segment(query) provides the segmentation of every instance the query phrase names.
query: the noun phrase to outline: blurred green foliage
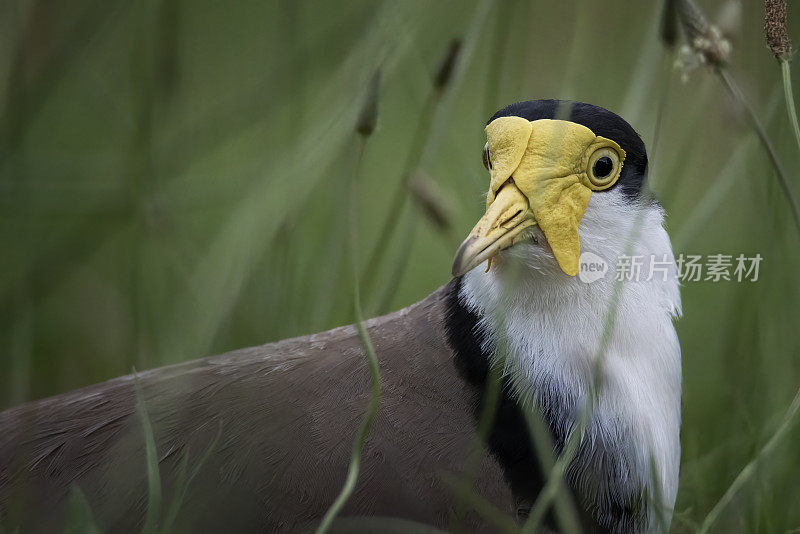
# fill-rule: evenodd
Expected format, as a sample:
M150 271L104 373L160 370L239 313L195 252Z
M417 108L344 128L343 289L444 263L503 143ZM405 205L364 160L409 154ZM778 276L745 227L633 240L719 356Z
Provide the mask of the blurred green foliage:
M716 78L703 68L676 68L659 40L661 2L504 0L219 2L208 0L71 0L3 0L0 11L0 408L143 369L334 327L352 321L351 278L347 256L347 185L358 149L354 126L373 72L383 69L378 126L367 147L360 175L360 265L366 263L400 180L421 112L435 110L419 169L449 218L442 224L407 202L398 223L415 230L389 242L386 261L376 267L375 288L399 281L390 309L416 301L448 280L454 247L481 213L487 178L480 162L484 122L495 109L517 100L553 97L586 101L614 110L636 127L650 148L650 183L666 209L676 254L761 254L764 258L757 283L692 282L683 287L684 315L678 326L683 352L684 379L681 483L673 531L691 531L776 428L800 381L800 242L767 158ZM734 44L731 69L769 131L797 188L800 162L783 105L779 68L764 45L760 2L708 0L701 3ZM716 524L719 531L781 532L800 527L798 429L794 428ZM436 66L453 38L463 39L459 69L436 107L426 106ZM366 315L377 312L381 290L363 296ZM799 13L790 4L790 36L798 37ZM660 95L665 95L663 116L654 146ZM394 272L408 255L401 278Z

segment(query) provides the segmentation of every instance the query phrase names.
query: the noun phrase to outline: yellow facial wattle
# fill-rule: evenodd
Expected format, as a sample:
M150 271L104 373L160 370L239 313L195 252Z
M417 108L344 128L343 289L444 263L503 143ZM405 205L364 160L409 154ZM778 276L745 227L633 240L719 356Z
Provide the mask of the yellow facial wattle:
M588 205L592 191L600 191L614 185L621 174L625 153L615 141L597 135L585 126L565 120L540 119L533 121L513 116L497 118L486 126L488 158L490 165L490 189L487 195L487 211L459 249L453 269L454 274L462 274L501 250L510 247L525 228L538 224L544 234L561 269L570 276L577 275L580 252L579 225Z

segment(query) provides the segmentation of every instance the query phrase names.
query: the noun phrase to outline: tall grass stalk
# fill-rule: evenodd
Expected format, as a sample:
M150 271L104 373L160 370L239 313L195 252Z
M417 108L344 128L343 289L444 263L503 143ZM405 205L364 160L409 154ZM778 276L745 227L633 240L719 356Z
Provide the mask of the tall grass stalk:
M521 531L525 534L532 534L539 532L546 513L557 497L570 463L576 458L586 430L595 410L603 385L605 362L610 341L615 330L624 281L615 279L612 292L604 318L599 347L594 361L592 374L593 382L569 435L564 449L548 475L546 483L533 505L529 517ZM647 201L643 198L628 236L625 254L630 257L639 239L641 224L645 211L643 208Z
M490 365L487 375L482 408L478 419L477 436L469 452L461 479L462 489L474 494L474 482L496 414L501 392L501 370L499 365ZM475 8L462 52L460 53L453 72L453 86L450 90L446 100L436 114L437 124L432 128L430 141L426 142L422 158L436 150L444 121L452 107L452 103L476 48L488 15L496 0L481 0ZM459 491L457 495L458 499L451 519L455 530L463 523L466 514L464 493Z
M487 447L489 436L495 420L503 387L502 360L493 360L487 372L486 383L476 429L476 437L468 451L466 460L460 476L456 477L446 473L442 475L442 479L451 489L457 498L451 519L450 532L464 532L468 507L479 515L498 532L511 533L518 533L519 529L515 520L499 509L477 492L475 485L479 468ZM545 432L549 434L549 430L545 428Z
M377 356L368 333L365 327L360 294L359 271L357 263L358 238L357 191L357 184L367 137L360 137L358 143L358 152L354 170L350 183L350 199L349 220L350 226L349 255L352 261L353 281L353 294L355 322L359 337L367 358L371 382L370 400L352 447L351 457L345 482L342 490L326 513L317 529L315 534L324 534L329 531L332 523L354 491L360 469L361 454L379 406L381 396L380 373Z
M420 222L413 212L407 216L407 220L403 221L398 221L398 226L403 226L397 254L391 270L391 274L386 280L383 291L380 294L376 310L379 315L390 311L391 304L403 278L403 274L407 268L414 242Z
M453 39L441 60L432 80L431 89L422 106L413 135L410 150L406 156L400 181L392 197L390 205L366 265L363 284L367 294L372 294L377 275L397 229L402 226L401 216L410 192L410 182L419 168L426 148L429 142L431 129L444 93L450 85L461 54L461 42ZM403 273L408 250L401 249L401 264L395 268L381 299L377 303L379 311L383 311L393 297ZM412 242L416 227L415 223L411 228L406 228L406 241Z
M759 465L770 456L796 422L798 413L800 409L800 390L798 390L779 427L756 456L740 472L717 503L705 518L697 534L706 534L712 527L722 512L731 502L741 488L757 474Z
M497 109L501 82L503 78L503 68L509 43L513 33L508 30L509 12L513 12L513 6L509 0L499 0L493 8L494 14L494 27L492 33L492 43L488 57L490 67L486 82L484 97L483 112L487 118Z
M419 98L398 97L394 116L414 121L426 103L427 73L419 69L420 58L436 56L443 41L442 19L466 37L464 51L486 58L494 43L501 43L496 12L507 15L509 42L502 81L482 78L494 68L460 68L453 78L459 97L445 95L430 114L428 133L420 136L419 166L441 175L463 176L469 152L463 142L436 142L437 132L467 140L488 101L485 89L493 83L521 98L573 97L615 109L637 128L653 119L648 77L658 64L646 21L656 8L650 3L614 1L603 9L620 14L597 24L592 2L576 2L567 18L553 2L516 2L531 14L509 13L507 1L475 0L456 9L444 3L372 4L294 11L296 3L260 4L225 11L168 0L177 11L174 31L176 76L172 98L156 107L152 152L161 184L156 199L171 215L169 233L146 234L141 266L142 316L150 325L152 364L161 364L337 326L351 318L346 216L336 228L340 239L330 237L331 217L349 204L346 183L353 165L350 127L359 103L353 92L354 75L382 58L400 93L420 91ZM119 202L122 178L134 171L133 127L144 117L130 56L139 38L138 7L117 1L89 0L77 10L41 1L12 0L1 22L7 44L0 60L7 74L0 118L0 188L3 192L2 245L9 257L0 281L0 339L6 350L3 407L85 385L126 371L133 342L129 304L132 216ZM781 422L758 419L764 414L783 415L798 375L793 367L797 250L780 246L785 235L780 231L774 248L783 269L767 270L757 289L757 321L745 311L717 316L708 310L742 291L739 284L686 284L682 290L688 310L678 330L684 352L683 471L675 529L693 531ZM782 202L766 206L739 187L744 179L772 172L750 127L728 130L723 118L708 115L724 91L714 74L685 87L671 86L671 113L663 131L663 155L652 178L672 216L675 251L689 245L701 253L736 244L756 251L775 225L795 233ZM364 260L379 249L382 262L361 264L363 307L369 317L371 300L395 293L408 300L441 283L445 265L450 253L430 247L406 188L391 239L362 242ZM794 478L799 464L786 443L798 428L794 425L766 459L762 457L708 530L712 531L739 520L784 531L798 526ZM771 76L749 77L747 71L728 71L749 95L770 95L771 101L750 99L768 133L781 100L792 92L788 56L780 66L783 85ZM755 65L766 52L752 41L761 15L759 2L743 2L742 36L750 40L732 57L743 65ZM412 145L393 127L373 141L394 168L404 170L408 156L390 148ZM702 332L723 326L732 331L750 327L763 353ZM493 526L509 520L472 490L463 499ZM793 100L785 99L795 138L772 136L777 153L788 159L799 137ZM677 42L675 7L682 0L668 0L663 42ZM731 429L744 418L757 444L739 463L735 460L750 438ZM545 475L559 458L541 454L535 425L528 424ZM427 261L411 269L393 259L409 249ZM169 528L174 492L163 494L161 530ZM750 496L769 464L773 491ZM386 211L361 219L361 226L384 230ZM191 480L194 457L182 457L180 481ZM783 161L793 189L799 188L792 158ZM541 54L564 34L569 41L559 53ZM512 59L521 40L527 40L525 62ZM463 194L458 209L471 210L477 199ZM331 197L328 177L347 177ZM783 383L789 389L777 399L758 391L777 391ZM286 228L292 245L277 242L275 235ZM278 269L275 248L291 251ZM720 400L730 397L742 402L737 412ZM557 496L553 502L560 531L564 528ZM752 184L759 191L771 185L766 176ZM732 381L709 379L722 369ZM566 87L554 88L550 81L564 78ZM727 226L708 225L719 215ZM150 38L156 50L170 47ZM662 144L653 138L650 156ZM278 320L292 332L275 329ZM381 282L367 286L367 275ZM319 269L321 255L330 268Z
M593 401L587 397L587 404L579 414L573 429L561 454L557 459L553 459L554 445L548 437L549 431L536 413L525 410L526 420L531 438L536 448L536 453L544 472L549 473L544 487L531 508L529 517L523 527L522 532L532 533L540 530L545 515L551 506L555 506L556 516L561 532L579 532L581 527L571 496L564 482L566 471L577 453L586 426L591 416ZM601 346L595 365L594 375L596 383L593 395L597 397L600 385L598 381L601 371L607 343L613 331L622 284L616 282L604 321ZM663 53L661 65L666 79L661 85L651 151L651 167L661 128L661 124L667 100L672 53ZM674 25L669 23L670 11L669 0L663 10L661 30L664 38L670 39L670 29L674 30ZM628 245L632 247L636 239L636 234L632 231ZM634 82L643 87L640 77L634 76ZM568 116L570 111L565 109L558 112ZM640 61L640 67L648 62ZM631 89L626 101L630 100Z
M101 530L97 526L92 513L90 505L84 493L77 484L73 484L68 499L68 504L66 514L66 522L62 534L100 534ZM2 524L0 521L0 534L5 534Z
M414 132L411 147L406 157L400 181L393 195L371 253L367 261L363 275L363 282L365 293L372 295L377 274L391 245L393 237L401 224L401 216L408 197L408 189L409 183L420 163L426 142L428 138L433 116L440 100L440 92L433 89L426 99L420 112Z
M188 445L182 459L178 478L176 484L175 494L165 517L162 530L165 532L171 532L173 526L183 504L188 489L216 447L222 434L223 426L219 420L217 432L214 438L206 448L198 461L194 463L191 474L188 474L189 452Z
M711 67L737 106L744 110L746 118L768 155L791 211L792 217L797 230L800 235L800 205L791 183L775 147L767 133L757 114L748 101L727 68L730 51L730 44L722 35L718 28L710 24L703 13L693 0L675 0L674 6L690 47L700 60Z
M790 62L792 55L792 45L786 25L787 13L787 0L765 0L764 21L764 31L767 44L772 53L778 61L780 66L787 111L798 149L800 150L800 128L795 107L792 87Z
M479 0L474 9L467 32L454 65L449 90L443 96L442 101L437 112L436 123L433 125L430 138L426 145L422 158L422 163L425 164L430 158L437 154L443 131L448 124L446 119L450 116L455 99L464 85L467 70L471 63L481 37L491 9L497 0Z
M731 152L732 156L728 160L712 181L712 185L706 189L695 203L693 208L683 220L677 233L673 235L673 245L676 250L684 250L700 235L710 220L736 185L742 181L750 166L749 162L757 145L757 140L751 137L747 137L738 141ZM769 100L765 112L768 122L775 113L780 102L780 91L775 90Z
M727 68L727 54L729 49L716 28L708 24L703 14L692 0L682 0L677 2L679 15L691 47L706 63L710 64L731 97L744 111L747 119L769 157L790 208L795 226L800 233L800 208L794 191L775 148L759 118ZM768 457L791 427L800 408L800 391L799 389L780 426L756 457L746 465L706 517L698 532L705 533L709 531L723 510L732 500L743 485L756 474L759 462ZM785 19L785 2L781 0L769 0L767 4L767 38L773 51L779 59L790 53L790 45L783 26L784 33L774 43L770 41L770 30L769 25L770 7L782 6ZM798 147L800 147L800 130L796 125L796 115L792 98L788 69L781 69L784 80L784 89Z
M800 125L798 121L797 113L794 100L791 77L791 67L788 59L779 59L780 63L782 78L785 99L790 123L791 123L798 150L800 150Z
M556 467L555 446L550 435L550 431L537 408L530 402L523 409L528 432L543 473L552 473ZM566 534L576 533L581 531L580 519L571 494L566 485L560 482L555 491L554 500L555 515L559 528L559 532Z
M605 363L609 344L615 329L624 281L615 279L607 309L603 319L603 327L596 356L594 360L592 376L593 384L571 430L561 454L549 472L546 483L533 505L528 519L523 527L522 532L528 534L538 533L547 512L561 493L567 469L578 453L585 431L592 416L602 389ZM633 224L626 240L625 255L630 256L639 240L641 224L648 204L652 195L649 185L650 177L648 173L643 181L641 194ZM669 84L669 75L660 85L656 118L654 125L653 142L650 153L650 169L654 166L662 121L666 110ZM666 65L671 53L665 52L662 65ZM558 113L569 116L570 110L561 108ZM654 478L656 486L661 482ZM661 502L653 504L661 507Z
M568 467L577 454L582 439L582 435L590 417L590 410L585 407L576 421L566 445L548 474L547 480L530 510L530 514L522 529L522 534L534 534L540 532L545 515L561 491L563 491L562 486Z
M676 250L684 250L706 228L709 221L728 194L742 178L747 159L755 145L755 140L750 139L737 143L732 155L726 164L714 178L711 185L699 199L692 210L684 220L679 230L673 237L673 244Z
M151 422L147 411L142 389L137 372L133 368L133 373L137 402L137 411L141 420L145 443L148 490L147 508L144 525L142 530L142 534L150 534L158 532L162 501L162 493L158 454Z
M467 505L490 524L493 528L492 532L500 532L506 534L519 534L518 526L513 519L499 510L491 503L478 494L473 487L466 486L463 480L443 473L442 480L451 488L457 499L457 509L454 513L449 531L450 533L466 532L464 523L465 519L465 509Z
M396 227L400 226L400 215L410 192L410 182L417 170L421 168L429 155L435 152L442 130L452 106L454 96L464 79L464 73L471 62L487 16L496 0L482 0L476 7L463 46L460 41L451 42L448 50L440 64L434 77L434 83L420 117L413 142L412 149L409 154L398 191L395 195L369 263L376 270L385 253L380 247L386 247ZM405 234L404 247L400 249L400 263L396 266L388 283L378 302L379 313L386 311L400 285L417 226L416 222L409 222Z
M724 66L716 66L715 71L733 100L742 107L749 122L769 157L780 185L790 209L793 221L800 236L800 204L781 160L763 125L754 110L750 105L735 80Z
M569 465L576 457L584 437L584 433L596 407L603 384L604 366L610 340L615 329L622 292L623 280L615 280L611 297L607 310L604 316L603 327L598 351L594 361L592 376L593 380L592 388L586 396L585 402L571 430L564 449L549 474L545 485L531 509L530 515L523 528L522 532L526 534L532 534L539 532L546 513L557 496ZM638 240L640 223L644 210L638 210L636 221L629 235L626 254L631 255L635 244Z
M486 384L483 396L481 409L478 419L475 439L468 452L464 468L461 475L456 493L457 499L451 521L451 530L457 532L463 530L467 512L466 504L475 502L474 499L464 498L468 495L475 492L474 485L495 419L502 389L502 366L496 362L490 362L486 378Z

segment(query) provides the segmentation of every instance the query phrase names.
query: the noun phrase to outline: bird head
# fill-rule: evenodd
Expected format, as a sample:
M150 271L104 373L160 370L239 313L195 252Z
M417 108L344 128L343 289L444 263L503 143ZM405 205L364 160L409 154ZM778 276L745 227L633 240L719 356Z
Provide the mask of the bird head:
M580 240L579 228L592 196L608 194L612 191L622 195L638 197L647 163L644 144L630 125L612 112L593 105L552 100L539 100L513 104L496 113L489 121L485 129L487 140L482 158L491 178L486 203L486 211L459 248L453 264L453 276L460 276L506 249L540 235L563 272L570 276L576 275L579 267Z

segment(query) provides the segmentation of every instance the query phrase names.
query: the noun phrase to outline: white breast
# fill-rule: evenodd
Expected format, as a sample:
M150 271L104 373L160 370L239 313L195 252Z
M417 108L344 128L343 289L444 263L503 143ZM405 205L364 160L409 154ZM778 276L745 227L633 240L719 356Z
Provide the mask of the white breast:
M615 267L620 256L642 256L641 279L622 283L615 325L602 361L603 377L593 415L584 435L584 447L571 472L575 483L588 493L601 494L605 491L629 493L646 489L649 496L660 496L664 519L669 520L677 491L680 451L679 437L681 376L680 349L672 321L681 314L681 305L670 240L663 226L663 212L657 205L634 205L614 191L593 195L580 227L581 251L594 253L606 261L610 269L604 278L588 284L562 273L548 249L536 244L520 244L500 255L497 267L485 274L480 267L465 275L462 293L465 302L481 316L487 331L492 333L491 345L504 352L506 371L520 394L529 395L556 417L554 423L565 436L570 431L576 412L585 405L586 394L590 391L614 287ZM669 265L666 282L658 271L647 281L652 257L661 263L665 254ZM637 241L629 248L631 229L638 227ZM657 515L650 513L651 527Z

